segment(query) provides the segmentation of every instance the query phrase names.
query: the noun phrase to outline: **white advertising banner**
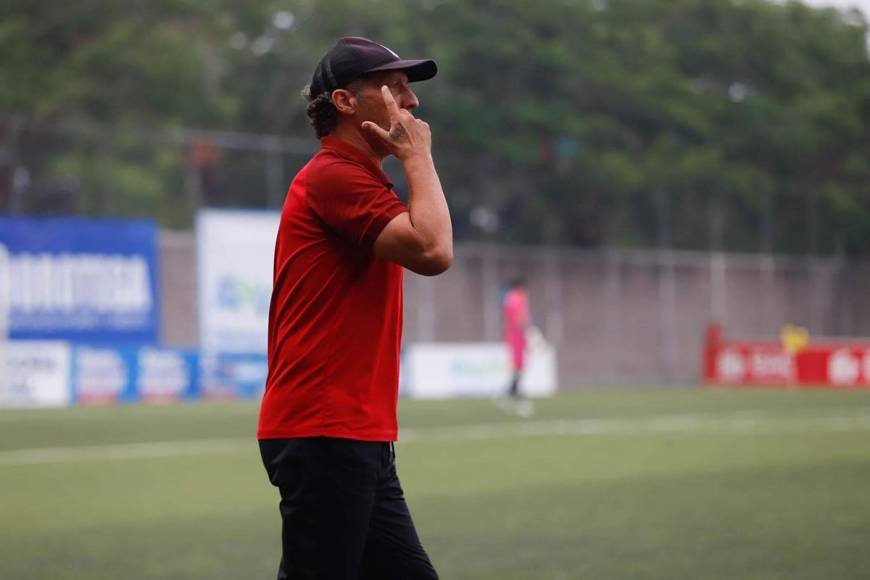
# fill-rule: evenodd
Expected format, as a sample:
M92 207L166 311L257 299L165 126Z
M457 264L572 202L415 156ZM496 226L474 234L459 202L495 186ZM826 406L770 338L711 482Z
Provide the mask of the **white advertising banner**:
M10 264L8 252L6 246L0 243L0 370L6 369L6 343L8 339L9 331L8 318L10 307L10 278L9 274ZM8 380L6 372L0 372L0 393L5 393Z
M11 286L10 281L10 265L9 254L5 245L0 244L0 342L8 339L9 331L8 318L9 320ZM1 355L3 350L0 350Z
M60 341L28 341L6 341L4 350L5 360L3 371L4 380L0 386L0 408L62 407L71 404L71 368L72 348L69 343Z
M269 302L271 297L274 249L280 216L278 212L208 209L199 212L196 225L197 236L200 345L206 352L248 353L266 353Z
M418 343L409 345L403 359L403 393L415 399L443 399L455 397L493 397L506 394L512 375L508 349L503 343ZM525 368L520 385L520 393L525 396L536 397L550 396L557 391L556 353L552 346L542 342L529 349Z

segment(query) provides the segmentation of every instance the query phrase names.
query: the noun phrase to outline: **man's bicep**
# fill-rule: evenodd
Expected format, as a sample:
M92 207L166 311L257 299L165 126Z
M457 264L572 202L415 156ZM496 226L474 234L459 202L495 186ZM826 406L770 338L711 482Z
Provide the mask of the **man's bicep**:
M406 262L413 257L416 244L416 236L408 212L402 212L390 220L376 238L373 245L373 252L379 257L409 267Z

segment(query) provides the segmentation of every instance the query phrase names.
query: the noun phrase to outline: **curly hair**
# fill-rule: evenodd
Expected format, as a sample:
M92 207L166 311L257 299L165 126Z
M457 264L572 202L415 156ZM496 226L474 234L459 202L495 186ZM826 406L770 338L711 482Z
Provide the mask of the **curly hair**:
M324 92L312 98L310 94L310 87L305 87L302 93L305 98L309 100L306 111L309 123L314 130L318 139L328 135L335 129L338 119L338 112L331 100L331 93Z
M302 95L308 101L306 112L308 119L318 138L331 134L337 125L339 114L332 101L332 92L324 92L313 96L311 93L310 84L302 90ZM347 89L356 95L366 82L367 76L363 76L350 82L342 88Z

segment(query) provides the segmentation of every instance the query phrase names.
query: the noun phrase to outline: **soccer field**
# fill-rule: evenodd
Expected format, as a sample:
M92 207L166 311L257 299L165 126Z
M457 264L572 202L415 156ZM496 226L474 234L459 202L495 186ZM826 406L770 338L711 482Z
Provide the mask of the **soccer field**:
M424 543L443 579L547 579L870 578L870 392L743 391L710 389L579 391L538 402L536 412L528 419L507 414L489 401L400 402L401 441L397 446L399 472ZM279 555L277 493L267 483L254 440L257 406L252 403L202 403L181 405L0 412L0 579L273 579Z

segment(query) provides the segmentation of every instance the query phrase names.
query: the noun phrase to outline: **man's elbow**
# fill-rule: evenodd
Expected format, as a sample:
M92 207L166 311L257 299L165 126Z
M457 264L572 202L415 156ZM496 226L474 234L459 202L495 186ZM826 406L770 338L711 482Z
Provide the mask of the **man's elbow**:
M453 253L452 248L438 248L425 253L420 261L417 268L415 268L416 273L426 276L435 276L441 274L450 268L453 262Z

